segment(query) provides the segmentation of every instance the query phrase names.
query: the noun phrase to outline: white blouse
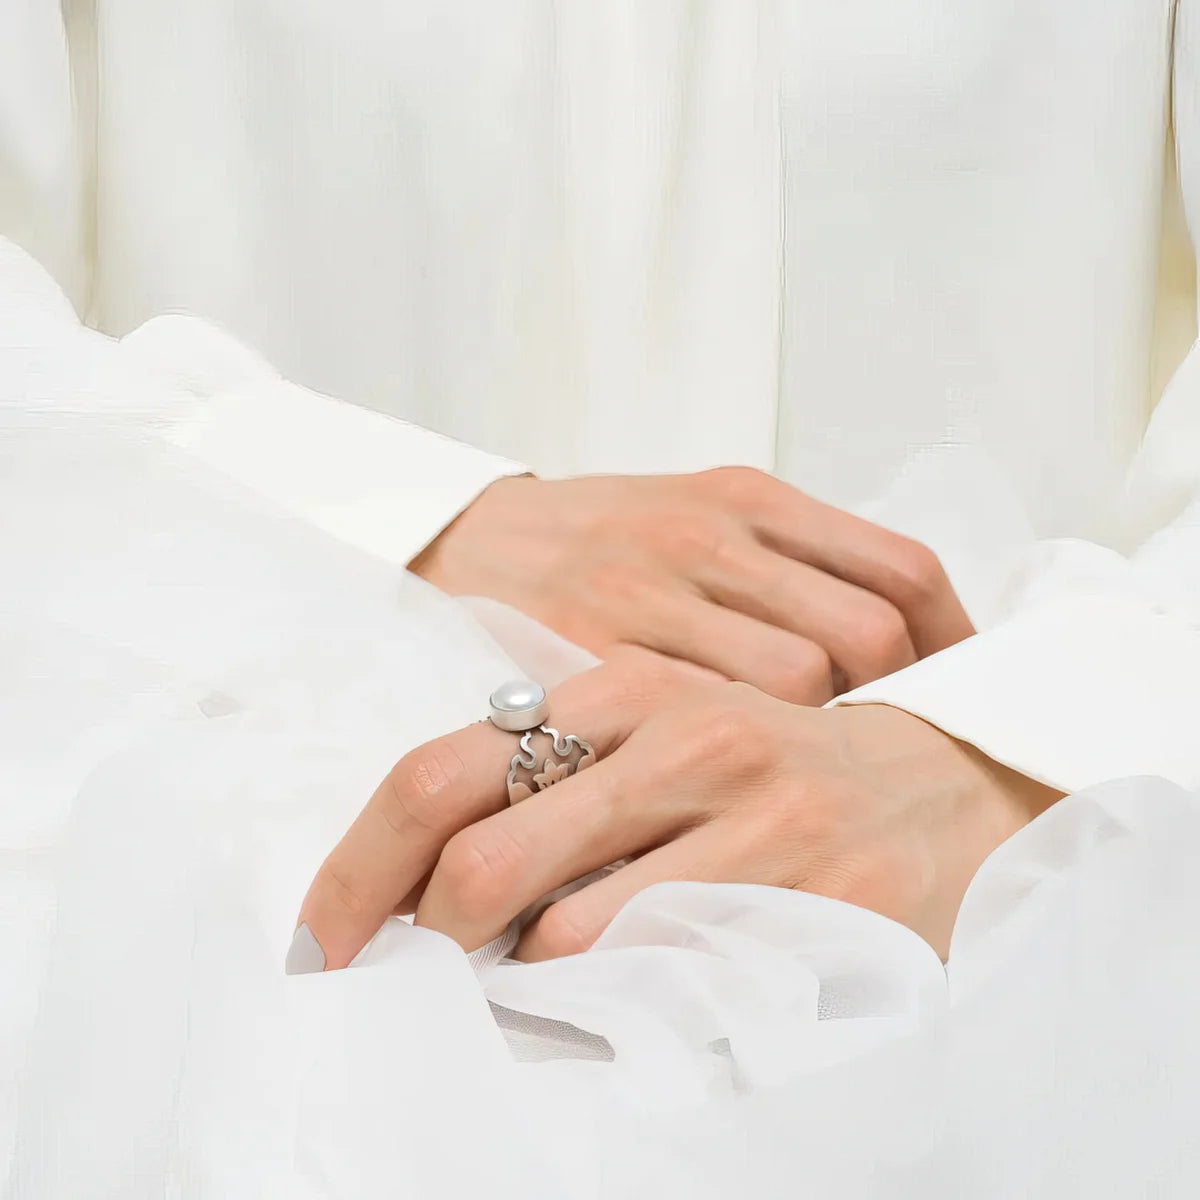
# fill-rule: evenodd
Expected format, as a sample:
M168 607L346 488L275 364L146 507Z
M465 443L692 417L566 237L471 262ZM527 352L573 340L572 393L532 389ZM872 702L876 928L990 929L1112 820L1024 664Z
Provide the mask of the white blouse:
M842 699L896 703L1065 791L1117 775L1155 773L1200 788L1200 355L1193 355L1195 266L1179 212L1173 145L1185 201L1200 206L1200 7L1198 0L859 0L737 0L708 4L371 0L97 0L93 9L26 2L13 7L16 35L0 38L0 229L41 259L90 323L121 336L162 312L196 313L258 350L298 387L231 347L229 372L188 376L194 323L159 317L124 345L192 398L173 436L205 459L355 545L403 564L496 476L529 466L543 473L690 470L729 461L763 466L811 493L925 539L940 553L983 634Z

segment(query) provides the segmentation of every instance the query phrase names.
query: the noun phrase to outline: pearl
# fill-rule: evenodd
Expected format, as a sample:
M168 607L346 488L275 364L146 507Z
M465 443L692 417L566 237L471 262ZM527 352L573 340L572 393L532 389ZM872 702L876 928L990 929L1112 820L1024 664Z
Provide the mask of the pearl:
M545 690L537 683L527 680L513 680L500 685L492 694L489 701L491 710L490 719L497 727L512 732L523 732L537 727L547 719L548 713Z
M504 711L518 711L537 706L545 700L545 690L538 684L528 680L513 680L500 685L493 693L490 699L491 706Z

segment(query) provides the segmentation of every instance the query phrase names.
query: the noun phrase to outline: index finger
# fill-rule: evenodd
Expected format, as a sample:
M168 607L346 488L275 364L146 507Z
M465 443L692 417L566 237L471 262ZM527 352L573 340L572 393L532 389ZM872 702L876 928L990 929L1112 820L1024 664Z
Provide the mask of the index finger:
M424 745L404 756L392 769L318 871L304 899L284 969L290 974L338 969L349 964L401 902L434 867L446 843L458 831L507 806L506 774L520 737L483 721ZM648 673L642 663L636 671L604 664L567 681L549 695L551 725L589 740L600 757L612 750L668 690L681 686L677 672Z
M415 749L397 762L317 872L301 906L296 933L284 967L289 974L344 968L381 926L397 904L433 866L445 842L459 830L505 805L503 765L513 753L512 736L481 722Z

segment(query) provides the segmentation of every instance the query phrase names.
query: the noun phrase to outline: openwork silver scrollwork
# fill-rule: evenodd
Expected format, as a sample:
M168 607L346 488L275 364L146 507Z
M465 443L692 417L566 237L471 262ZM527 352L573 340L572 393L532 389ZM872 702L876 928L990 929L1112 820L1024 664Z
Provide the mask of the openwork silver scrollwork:
M590 743L574 734L562 735L557 730L545 724L522 734L519 751L512 758L506 782L510 804L515 804L547 788L596 763L596 754ZM535 749L533 739L538 732L551 740L550 748L542 753ZM538 770L539 760L543 769Z

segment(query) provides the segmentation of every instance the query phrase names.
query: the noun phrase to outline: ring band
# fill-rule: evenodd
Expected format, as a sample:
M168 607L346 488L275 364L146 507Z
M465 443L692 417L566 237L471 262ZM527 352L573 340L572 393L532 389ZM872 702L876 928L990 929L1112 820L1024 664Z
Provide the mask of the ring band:
M563 735L545 723L550 716L544 688L531 681L517 680L501 685L489 698L489 721L506 732L521 733L520 748L511 760L506 785L510 804L515 804L594 764L597 756L590 743L574 734ZM534 736L539 733L550 739L550 746L540 752L533 745Z

